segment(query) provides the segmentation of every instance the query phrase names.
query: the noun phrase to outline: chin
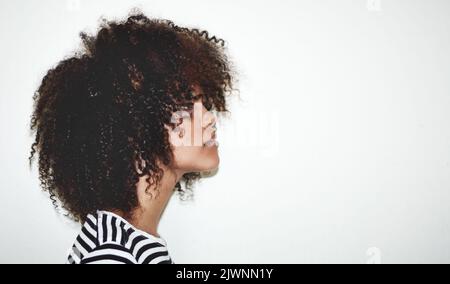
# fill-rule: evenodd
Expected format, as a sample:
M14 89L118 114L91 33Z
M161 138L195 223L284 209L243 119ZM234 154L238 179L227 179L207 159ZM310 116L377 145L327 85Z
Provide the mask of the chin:
M218 155L210 155L200 160L199 161L199 165L200 171L211 171L217 169L220 163L220 159Z

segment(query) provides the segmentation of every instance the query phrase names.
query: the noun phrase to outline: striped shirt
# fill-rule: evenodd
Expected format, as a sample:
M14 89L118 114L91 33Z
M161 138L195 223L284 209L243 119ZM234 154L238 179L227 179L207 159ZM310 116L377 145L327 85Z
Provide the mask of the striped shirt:
M69 252L66 263L71 264L91 264L95 263L108 264L174 264L168 252L166 241L159 237L154 236L136 228L123 218L111 212L105 211L97 211L96 215L89 214L73 244Z

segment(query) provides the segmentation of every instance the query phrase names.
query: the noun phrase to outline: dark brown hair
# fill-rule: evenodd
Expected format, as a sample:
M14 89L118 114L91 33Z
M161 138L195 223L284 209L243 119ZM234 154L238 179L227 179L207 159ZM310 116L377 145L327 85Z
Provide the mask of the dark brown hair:
M128 213L138 206L136 186L139 177L149 173L148 186L159 182L163 173L157 164L157 160L168 165L174 160L168 134L163 125L177 126L171 123L171 114L182 106L191 105L193 100L193 85L201 86L203 93L203 103L210 110L228 113L226 95L233 91L230 63L225 53L225 42L200 30L179 27L169 20L150 19L140 12L135 12L123 21L103 21L96 35L80 34L83 48L72 56L61 61L47 72L34 96L34 106L30 127L35 136L29 160L31 166L34 155L38 153L39 178L42 188L48 192L55 206L59 203L75 221L83 221L87 214L103 209L115 209ZM178 182L175 188L181 194L202 176L198 172L184 174L185 190ZM135 163L138 158L146 162L141 175L136 172Z

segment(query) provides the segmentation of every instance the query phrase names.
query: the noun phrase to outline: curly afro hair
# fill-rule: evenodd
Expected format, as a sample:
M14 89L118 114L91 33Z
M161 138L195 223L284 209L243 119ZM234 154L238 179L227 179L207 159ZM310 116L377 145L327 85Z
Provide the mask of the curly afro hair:
M215 37L210 37L207 31L180 27L169 20L150 19L140 12L134 12L124 21L103 21L95 36L81 32L82 48L71 57L61 61L47 72L33 97L34 105L30 128L35 137L29 158L30 168L35 152L39 154L38 164L40 185L44 191L48 191L55 207L62 207L73 220L83 222L87 215L98 210L119 210L128 214L138 206L136 187L139 177L148 174L147 182L149 187L160 182L163 172L158 163L170 164L173 160L172 146L169 141L169 134L163 125L178 126L170 121L173 113L183 107L191 107L194 99L193 86L200 86L204 93L202 100L207 109L219 113L228 112L226 96L233 92L231 64L226 54L225 42ZM174 189L182 196L202 174L192 172L184 174ZM136 170L136 160L144 161L144 167L139 163L140 174ZM180 185L181 180L185 182L185 189Z

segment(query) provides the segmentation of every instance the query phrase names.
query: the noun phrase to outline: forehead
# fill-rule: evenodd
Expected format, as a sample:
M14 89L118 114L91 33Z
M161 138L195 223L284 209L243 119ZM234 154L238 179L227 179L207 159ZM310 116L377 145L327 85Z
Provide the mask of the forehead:
M198 85L191 85L190 88L190 94L181 98L177 99L177 104L180 106L192 107L192 104L198 102L202 102L202 101L204 94L202 88Z

